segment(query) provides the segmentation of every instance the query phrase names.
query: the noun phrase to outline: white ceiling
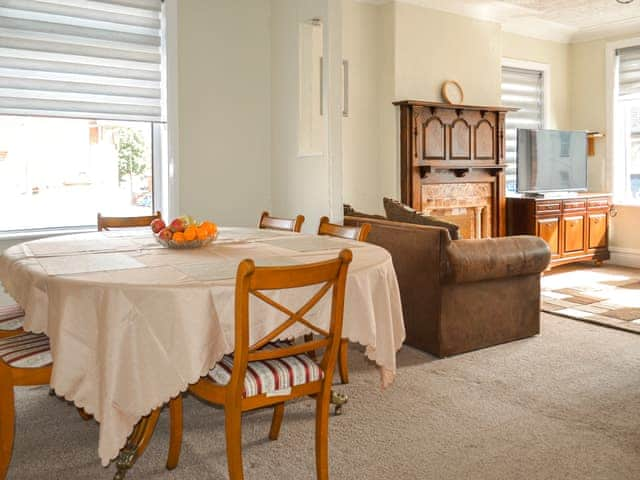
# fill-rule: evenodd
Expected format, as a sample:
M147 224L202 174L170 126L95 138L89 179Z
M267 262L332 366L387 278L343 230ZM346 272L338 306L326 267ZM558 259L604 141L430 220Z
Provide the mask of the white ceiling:
M637 33L640 37L640 0L635 0L629 5L621 5L615 0L395 0L477 18L499 22L504 30L530 36L564 42L578 42L611 36ZM385 0L372 0L377 3L386 3Z

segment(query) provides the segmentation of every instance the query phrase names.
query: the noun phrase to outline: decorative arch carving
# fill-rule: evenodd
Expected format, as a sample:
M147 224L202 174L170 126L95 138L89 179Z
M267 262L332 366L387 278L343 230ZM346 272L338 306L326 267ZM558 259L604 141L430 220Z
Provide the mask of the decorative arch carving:
M491 160L495 159L495 133L493 125L488 120L483 118L475 125L474 146L474 158L482 160Z
M429 160L444 160L446 157L446 129L444 124L440 118L436 116L432 116L423 123L422 128L423 154L423 158Z
M471 160L471 129L469 124L463 117L458 117L451 123L450 146L450 159L456 159Z

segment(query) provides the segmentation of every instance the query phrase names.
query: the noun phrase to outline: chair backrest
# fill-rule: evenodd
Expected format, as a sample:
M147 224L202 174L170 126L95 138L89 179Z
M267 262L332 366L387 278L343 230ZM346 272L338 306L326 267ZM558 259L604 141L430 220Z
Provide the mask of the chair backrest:
M365 223L359 226L344 226L330 223L328 217L324 216L320 220L318 231L318 235L325 235L342 238L361 241L366 241L366 240L371 229L371 224Z
M235 310L235 341L234 362L229 385L234 394L241 395L248 362L269 360L324 349L324 353L320 365L327 378L331 381L337 357L341 337L344 305L345 289L348 267L352 259L352 252L344 248L336 259L309 264L280 267L256 267L253 261L249 259L242 261L238 268L236 279ZM254 344L250 345L250 333L249 308L251 296L255 297L281 312L289 317ZM322 285L301 308L294 312L265 294L266 291L305 287L305 286ZM316 334L317 339L277 349L261 349L266 345L286 336L285 332L298 322ZM328 331L320 327L303 317L332 289L331 318Z
M148 226L155 219L161 218L161 214L158 210L154 215L147 216L127 217L108 217L102 216L100 212L97 215L97 223L98 231L108 230L114 228L124 228Z
M305 219L304 215L297 215L295 219L291 219L275 217L270 216L268 211L264 211L261 216L259 223L259 229L265 229L280 230L285 231L300 232Z

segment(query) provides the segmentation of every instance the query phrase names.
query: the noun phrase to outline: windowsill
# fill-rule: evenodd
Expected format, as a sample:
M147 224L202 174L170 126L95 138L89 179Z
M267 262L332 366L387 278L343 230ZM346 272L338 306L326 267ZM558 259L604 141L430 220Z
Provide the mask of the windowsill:
M0 231L0 241L11 240L17 240L15 241L26 240L24 241L40 238L70 234L92 232L96 231L96 226L80 226L76 227L66 227L42 229L8 231Z

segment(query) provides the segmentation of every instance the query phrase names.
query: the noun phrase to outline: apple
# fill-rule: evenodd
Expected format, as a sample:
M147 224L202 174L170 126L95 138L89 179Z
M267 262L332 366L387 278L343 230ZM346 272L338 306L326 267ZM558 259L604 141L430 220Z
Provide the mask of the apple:
M180 218L175 218L169 225L169 229L173 232L182 232L184 231L186 226L184 220Z
M165 223L162 219L157 218L152 221L150 225L153 232L157 234L158 233L162 230L166 228L166 224Z
M158 232L158 238L159 238L163 240L168 241L172 239L173 233L169 228L164 228Z

